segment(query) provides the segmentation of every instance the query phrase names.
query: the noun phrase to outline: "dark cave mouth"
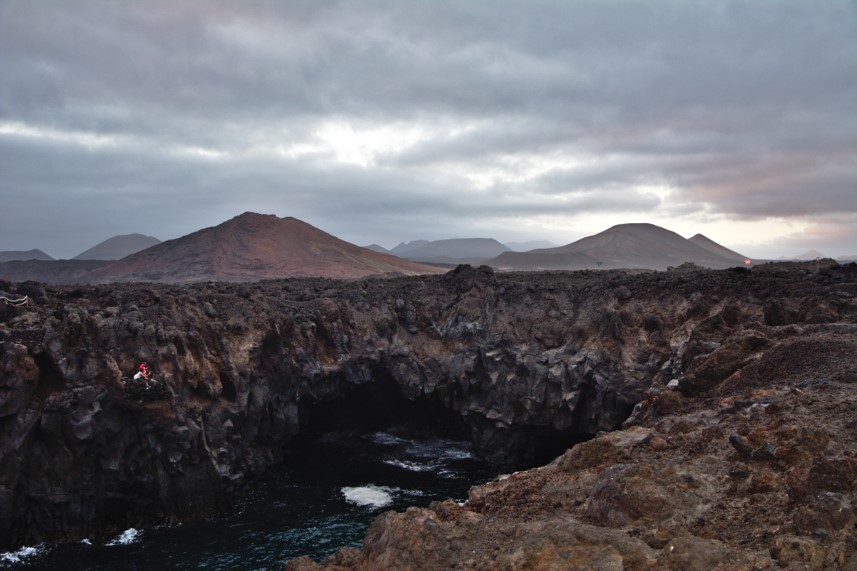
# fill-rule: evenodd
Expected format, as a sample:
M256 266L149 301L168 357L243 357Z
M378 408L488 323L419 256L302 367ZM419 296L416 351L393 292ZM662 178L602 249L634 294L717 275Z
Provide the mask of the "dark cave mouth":
M384 431L393 431L419 438L446 438L460 440L471 440L471 429L461 415L445 406L436 394L409 399L404 396L396 382L386 370L380 368L373 371L373 381L357 385L349 386L335 397L314 404L302 411L302 426L296 440L307 438L316 438L323 434L342 432L374 433Z
M500 428L483 417L467 416L448 407L437 393L412 399L405 397L389 371L380 367L373 371L372 382L349 386L335 397L309 405L301 412L302 424L299 432L286 448L286 452L305 450L322 441L327 445L340 439L343 453L347 453L356 435L368 436L379 433L387 433L404 438L423 439L446 439L471 443L476 457L495 468L521 470L543 465L553 460L575 444L588 440L595 435L568 429L557 429L547 426L528 426Z

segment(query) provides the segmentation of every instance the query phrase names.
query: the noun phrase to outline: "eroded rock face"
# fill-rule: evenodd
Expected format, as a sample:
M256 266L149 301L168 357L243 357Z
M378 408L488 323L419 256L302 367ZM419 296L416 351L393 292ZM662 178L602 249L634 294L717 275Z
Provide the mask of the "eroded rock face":
M384 409L407 403L452 412L468 430L480 454L497 465L520 466L551 459L576 442L628 422L641 425L686 414L695 401L730 383L768 387L770 371L781 368L780 360L764 358L791 343L817 343L825 356L838 353L824 336L838 331L838 348L854 349L855 268L839 267L818 275L798 272L742 274L727 272L628 275L618 272L495 275L487 269L463 267L442 276L344 282L329 280L284 280L255 284L133 285L39 288L39 299L22 309L0 305L0 534L6 547L46 540L98 537L126 527L203 515L227 508L231 496L247 479L282 459L282 446L320 420L324 404L367 394L354 406ZM644 515L640 494L670 494L667 483L647 491L601 482L594 500L569 518L582 518L598 532L631 525ZM606 562L628 557L645 562L658 555L646 541L634 538L594 549ZM566 540L591 545L587 531L576 528L538 544L545 562L579 556L555 546ZM141 359L147 361L162 384L153 392L123 387ZM824 470L838 483L849 476L848 456L825 460ZM676 444L667 429L646 439L647 447L668 455ZM797 321L782 326L766 323L766 305L773 301ZM696 501L710 483L703 478L668 501ZM851 367L824 369L827 381L842 384L855 376ZM650 469L616 461L623 479L646 478ZM475 500L461 514L472 512L494 526L493 516ZM0 283L0 293L16 294L35 285ZM828 490L855 504L841 483ZM508 569L516 566L518 546L509 553ZM394 388L380 392L362 391L375 384ZM521 524L519 536L530 535L532 524ZM802 522L826 517L807 512ZM751 451L766 444L747 440ZM679 391L664 389L675 378ZM531 510L523 500L511 505Z
M446 568L495 569L742 570L765 569L857 569L857 513L857 376L857 325L817 327L803 333L814 341L845 349L827 371L841 375L839 382L822 378L823 360L795 350L784 364L813 363L820 373L794 384L794 377L773 378L762 389L756 376L736 374L707 393L706 398L679 396L681 412L659 414L656 405L620 431L606 433L573 447L547 466L516 473L471 489L466 503L437 502L426 508L383 514L370 526L362 549L344 549L319 564L303 557L286 563L287 571ZM770 340L773 345L787 332L770 330ZM762 354L759 363L780 357Z

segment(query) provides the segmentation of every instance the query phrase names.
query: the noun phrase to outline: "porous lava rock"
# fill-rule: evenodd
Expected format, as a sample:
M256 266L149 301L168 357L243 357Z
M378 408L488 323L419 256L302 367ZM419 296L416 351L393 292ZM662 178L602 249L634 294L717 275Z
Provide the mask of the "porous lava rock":
M706 553L720 565L743 565L767 549L782 561L806 555L836 559L852 520L833 517L837 505L854 506L852 433L855 341L857 267L849 265L809 272L802 269L671 273L584 272L496 274L485 268L460 267L446 275L364 280L294 279L242 284L216 282L177 286L147 284L59 287L0 282L0 296L17 297L25 290L38 293L29 306L0 305L0 537L5 548L48 540L98 538L132 526L179 521L228 509L231 497L255 475L283 459L283 448L300 432L317 429L332 402L342 411L370 410L374 419L409 405L458 422L486 460L511 469L556 461L474 489L465 506L446 503L381 517L370 530L365 550L343 552L324 565L357 568L420 568L419 555L431 551L438 562L485 568L564 568L598 560L603 566L692 565L683 552ZM758 523L772 535L755 539L748 552L732 534L755 493L771 518L784 513L800 524ZM125 382L142 359L148 362L162 386L149 398ZM834 395L842 410L793 425L765 411L816 415L827 400L813 395ZM788 311L789 324L766 323L765 307L774 301ZM830 529L824 538L806 534L818 522ZM798 539L774 545L780 531Z
M318 563L305 557L286 562L286 571L374 569L608 569L613 570L686 569L857 569L857 333L854 274L829 274L839 286L815 288L826 279L812 274L780 291L770 287L788 274L771 268L777 280L760 279L754 296L708 295L704 312L698 305L706 298L690 294L681 328L671 327L675 318L646 317L671 342L672 358L661 362L652 384L622 428L575 445L545 466L502 476L471 489L466 503L447 501L379 516L369 529L361 549L345 548ZM766 308L773 297L784 307L834 305L838 316L823 323L764 324ZM711 286L711 274L694 276ZM669 376L680 381L666 390ZM618 337L627 341L625 328Z

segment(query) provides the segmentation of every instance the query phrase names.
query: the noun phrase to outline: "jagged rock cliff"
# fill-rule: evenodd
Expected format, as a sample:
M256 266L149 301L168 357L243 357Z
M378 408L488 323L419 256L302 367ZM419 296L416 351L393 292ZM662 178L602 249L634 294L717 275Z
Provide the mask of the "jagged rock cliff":
M653 377L652 384L621 430L604 433L574 446L546 466L504 476L471 489L466 503L434 502L431 506L381 514L368 530L362 549L344 548L320 564L303 557L287 562L285 571L406 570L459 568L503 570L530 569L668 570L857 569L857 328L855 268L817 275L778 271L752 277L750 290L733 283L724 295L722 275L698 274L689 279L701 286L679 313L659 322L665 312L652 312L642 328L670 340L671 356ZM617 338L628 341L629 327L620 326ZM649 302L666 299L650 292Z
M137 284L66 288L0 282L0 295L29 295L33 304L19 308L0 304L0 534L5 547L46 540L101 536L126 526L188 518L223 509L246 479L282 459L282 447L301 431L322 428L331 406L372 410L377 418L407 406L460 421L485 459L512 467L548 461L575 443L620 426L650 389L677 379L683 398L695 399L752 366L809 322L820 331L836 327L846 348L854 348L855 270L852 264L812 274L804 271L652 273L590 272L543 274L494 274L486 268L461 267L447 275L348 282L329 280L286 280L247 284L213 283L179 286ZM148 362L164 385L149 392L122 384L142 359ZM830 382L854 381L854 369L847 368Z

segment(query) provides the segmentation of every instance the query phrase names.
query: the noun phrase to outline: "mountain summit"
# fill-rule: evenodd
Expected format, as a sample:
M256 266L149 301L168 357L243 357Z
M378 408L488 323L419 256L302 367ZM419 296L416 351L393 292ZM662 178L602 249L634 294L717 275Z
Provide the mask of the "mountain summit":
M602 232L561 247L534 250L522 253L507 251L486 263L504 269L533 269L640 268L660 270L687 262L714 269L722 269L744 264L744 257L700 235L688 240L674 232L652 224L644 223L633 223L614 226Z
M36 249L25 251L0 251L0 262L33 260L46 261L53 261L53 258L41 250Z
M510 249L492 238L465 238L463 239L449 239L432 241L420 240L411 242L407 244L401 244L392 249L390 253L403 258L418 261L432 261L476 259L483 260L494 257Z
M739 259L744 257L742 255L715 242L702 234L697 234L687 240L718 256L725 257L729 259Z
M75 260L117 260L161 242L157 238L137 233L125 235L118 235L103 241L73 258Z
M373 275L441 273L440 269L372 251L341 240L295 218L284 218L247 212L214 227L206 228L180 238L163 242L92 272L89 277L91 281L133 281L186 282L208 280L243 281L288 277L358 278Z

